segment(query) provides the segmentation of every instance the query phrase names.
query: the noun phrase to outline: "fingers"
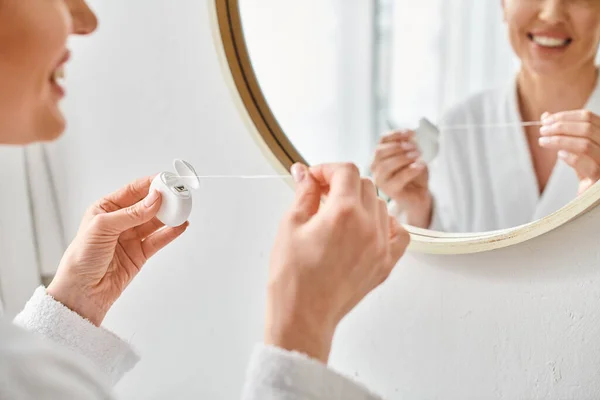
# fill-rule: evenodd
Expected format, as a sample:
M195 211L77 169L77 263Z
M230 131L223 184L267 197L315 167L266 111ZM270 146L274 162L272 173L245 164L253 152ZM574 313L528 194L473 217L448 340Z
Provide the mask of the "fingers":
M137 238L142 240L146 238L152 234L165 226L158 218L154 217L149 221L141 225L134 228Z
M542 136L539 140L540 147L558 151L558 157L575 169L579 178L594 181L598 180L600 167L600 117L588 110L575 110L551 114L545 113L542 117L543 126L539 129Z
M418 161L413 163L392 175L389 179L394 181L394 185L401 190L417 178L426 171L427 165L422 161Z
M381 236L386 246L388 245L390 237L390 220L386 202L382 199L377 199L377 204L378 208L377 213L377 217L379 221Z
M405 152L394 157L386 159L372 166L372 170L377 179L377 181L386 182L399 172L417 161L421 155L419 151L412 151L410 152Z
M383 143L377 146L375 153L374 164L382 161L388 158L398 156L408 152L414 151L418 150L416 144L411 141L403 141L399 142L393 142Z
M154 176L147 176L134 181L122 188L105 197L98 202L98 206L105 211L109 213L132 205L138 202L147 196Z
M556 122L549 125L545 125L540 128L540 134L544 137L563 136L584 138L592 142L597 145L600 145L600 129L592 124L585 122L575 122L568 121L564 122Z
M339 163L335 164L324 164L312 167L309 170L314 179L322 186L329 186L329 198L340 198L348 197L361 199L361 180L359 171L355 164L348 163Z
M142 250L147 260L150 258L181 235L186 230L190 223L186 221L185 223L177 227L170 227L159 230L153 233L144 240L142 242Z
M373 213L375 217L377 214L378 200L378 196L376 187L372 180L368 178L362 178L361 182L362 202L366 209Z
M391 268L393 268L404 254L410 242L410 236L408 232L398 224L394 217L392 224L394 228L396 234L390 238L390 246Z
M396 217L388 214L389 228L389 235L390 239L397 235L401 228L400 225L397 220Z
M386 210L387 229L386 233L389 233L386 243L388 250L386 262L382 264L382 273L379 284L383 283L389 276L405 252L410 242L410 236L406 230L400 226L395 217L389 216Z
M548 137L540 137L539 142L540 146L544 148L560 151L564 151L578 155L584 155L588 156L597 162L600 162L600 146L586 138L571 136L550 136Z
M306 166L298 163L292 166L291 171L296 183L295 196L295 200L292 206L291 212L297 222L303 223L307 221L318 212L322 194L323 196L323 190L320 184L312 175Z
M129 229L139 226L148 222L155 217L160 208L161 200L161 196L159 192L154 189L147 197L131 206L114 211L94 216L95 222L95 229L98 229L105 233L119 235Z
M392 142L405 141L409 140L413 138L415 134L415 132L410 130L396 130L398 131L393 131L381 137L380 143L387 143Z
M600 168L599 164L588 156L584 155L579 155L571 153L564 151L559 151L558 156L562 160L573 168L574 168L577 174L580 179L585 178L590 179L594 182L600 178Z
M600 117L588 110L572 110L551 114L545 113L542 117L542 123L545 125L551 125L555 123L566 122L579 122L588 123L596 127L600 127Z

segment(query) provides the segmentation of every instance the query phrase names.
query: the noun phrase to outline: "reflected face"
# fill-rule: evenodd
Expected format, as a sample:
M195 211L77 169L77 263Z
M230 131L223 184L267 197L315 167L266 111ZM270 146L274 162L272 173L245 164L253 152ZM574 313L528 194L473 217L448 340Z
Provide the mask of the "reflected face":
M0 90L0 144L27 144L32 142L53 140L63 133L65 126L65 119L58 105L66 93L60 82L64 75L64 66L71 56L67 48L67 39L70 34L87 34L95 31L97 23L94 15L83 0L2 0L0 4Z
M509 29L509 34L511 45L522 62L523 67L534 73L542 75L551 75L568 72L575 72L585 66L593 65L600 40L600 0L503 0L504 16Z

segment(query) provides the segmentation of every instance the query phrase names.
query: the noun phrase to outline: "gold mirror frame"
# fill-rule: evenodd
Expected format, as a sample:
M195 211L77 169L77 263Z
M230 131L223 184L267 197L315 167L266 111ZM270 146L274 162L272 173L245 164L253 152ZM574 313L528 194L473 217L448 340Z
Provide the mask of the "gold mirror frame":
M284 133L272 112L261 90L253 70L243 34L238 0L209 0L216 49L221 63L223 72L239 110L255 140L271 163L279 172L287 171L296 162L306 162ZM572 220L590 210L600 202L600 184L599 182L563 208L541 219L524 225L502 230L479 233L454 234L433 231L407 226L412 238L410 249L421 252L435 254L461 254L482 252L505 247L523 242L548 232Z

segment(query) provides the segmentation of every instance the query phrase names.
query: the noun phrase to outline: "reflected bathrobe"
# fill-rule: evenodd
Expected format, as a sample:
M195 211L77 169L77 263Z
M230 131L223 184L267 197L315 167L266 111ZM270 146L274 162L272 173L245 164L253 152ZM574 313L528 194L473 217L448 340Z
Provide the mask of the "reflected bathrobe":
M450 130L443 130L443 126L500 124L510 122L519 123L521 119L519 110L516 79L510 84L503 88L488 90L473 96L446 113L439 124L442 128L440 138L440 148L438 156L430 165L430 179L429 186L434 198L434 209L430 229L447 232L479 232L509 228L532 222L556 211L577 197L579 183L575 170L562 161L558 160L541 195L524 129L520 126ZM600 89L596 86L585 108L600 115ZM392 211L397 213L395 204L390 204Z

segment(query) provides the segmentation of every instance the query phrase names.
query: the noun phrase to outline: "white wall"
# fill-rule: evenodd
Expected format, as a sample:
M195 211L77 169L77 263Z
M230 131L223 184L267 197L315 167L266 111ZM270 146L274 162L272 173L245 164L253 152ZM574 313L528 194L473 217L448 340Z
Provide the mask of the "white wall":
M332 359L334 366L366 383L391 399L593 399L600 393L600 253L597 249L599 210L555 232L514 248L476 256L442 257L408 254L389 282L360 306L344 323L337 336ZM101 29L94 38L73 43L74 58L69 70L70 99L66 106L72 121L67 135L52 149L53 167L59 179L67 235L74 235L80 214L90 202L134 178L168 168L172 158L183 157L195 165L199 173L271 173L271 169L245 129L223 80L213 45L206 2L192 0L166 1L131 0L120 2L92 1L101 17ZM109 314L105 324L134 343L144 359L117 388L125 399L236 399L253 342L260 340L268 256L279 218L293 196L285 183L276 181L227 182L204 182L188 231L184 237L150 262Z

